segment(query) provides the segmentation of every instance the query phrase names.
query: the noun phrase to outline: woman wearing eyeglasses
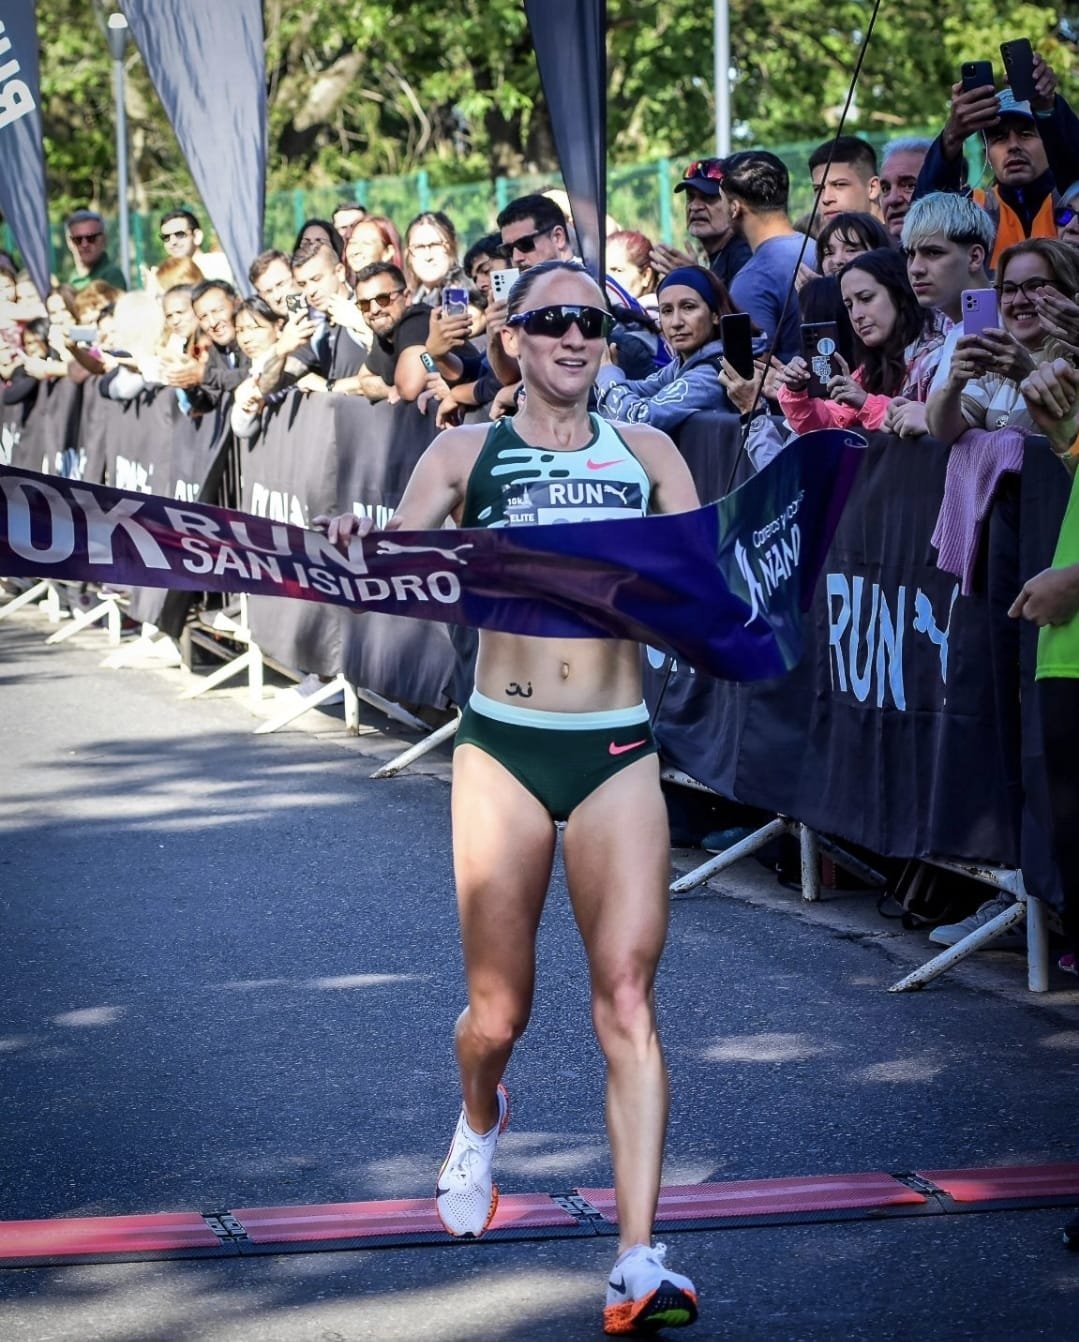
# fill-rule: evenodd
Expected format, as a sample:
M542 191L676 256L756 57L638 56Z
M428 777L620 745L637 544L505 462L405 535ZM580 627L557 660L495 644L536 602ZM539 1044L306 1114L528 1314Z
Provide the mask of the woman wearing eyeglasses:
M468 288L468 281L460 265L456 231L450 219L442 211L428 211L415 216L406 230L405 253L405 275L414 302L437 306L441 301L441 289L449 284Z
M1001 326L958 339L945 380L938 383L926 406L929 433L949 444L969 428L993 430L1010 426L1033 432L1033 423L1020 389L1021 382L1040 365L1062 353L1074 360L1077 351L1060 336L1068 329L1079 290L1079 257L1073 249L1051 239L1035 238L1011 246L1000 257L996 281Z
M436 1207L449 1234L478 1237L488 1228L499 1200L491 1169L498 1138L509 1122L509 1102L501 1079L531 1011L536 937L555 854L556 822L565 821L563 851L570 896L589 962L594 1027L607 1061L607 1113L620 1225L620 1252L608 1284L604 1329L613 1334L692 1323L697 1293L689 1279L668 1269L650 1239L658 1192L668 1106L667 1076L656 1026L653 985L667 927L669 839L656 751L642 694L641 649L631 642L527 637L482 631L473 692L457 731L452 798L454 861L469 1001L457 1022L455 1040L464 1104L449 1152L436 1181ZM552 260L526 270L510 291L504 340L520 367L526 396L514 420L450 429L436 439L416 467L389 529L437 529L449 515L462 528L598 520L688 510L699 505L688 469L668 437L647 426L615 426L588 413L588 398L610 331L605 296L581 265ZM340 544L371 529L371 521L347 515L329 521L329 538Z

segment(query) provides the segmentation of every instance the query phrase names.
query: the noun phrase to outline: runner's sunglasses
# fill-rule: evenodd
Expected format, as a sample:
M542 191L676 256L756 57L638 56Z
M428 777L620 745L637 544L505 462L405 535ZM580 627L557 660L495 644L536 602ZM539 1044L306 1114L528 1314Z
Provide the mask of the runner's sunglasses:
M561 338L567 333L571 325L576 325L585 340L604 338L609 335L612 322L610 314L596 307L577 305L553 305L514 314L508 318L508 325L520 327L528 334Z
M1054 218L1055 222L1058 227L1065 227L1075 219L1077 215L1077 211L1069 207L1062 207L1056 211Z

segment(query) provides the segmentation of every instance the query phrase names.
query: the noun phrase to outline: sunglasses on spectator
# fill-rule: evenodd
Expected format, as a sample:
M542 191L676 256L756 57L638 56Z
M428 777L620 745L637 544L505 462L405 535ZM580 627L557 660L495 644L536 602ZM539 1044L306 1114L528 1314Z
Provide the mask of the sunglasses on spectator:
M723 181L725 175L722 160L713 157L695 161L686 168L682 176L683 181L702 178L719 182Z
M551 225L536 230L513 241L499 244L495 250L497 255L503 259L511 260L515 251L525 255L531 254L535 250L538 238L550 233L556 225Z
M1077 216L1077 211L1069 207L1063 207L1055 213L1054 218L1055 222L1058 227L1065 227L1071 223Z
M1046 288L1059 291L1059 287L1053 280L1040 276L1034 276L1020 283L1002 282L999 287L999 295L1002 300L1013 300L1020 294L1027 298Z
M103 232L99 230L89 234L77 235L69 235L70 240L76 245L93 242L99 239L103 236Z
M171 232L161 232L160 237L163 242L182 239L190 235L191 229L182 229Z
M376 306L381 309L385 309L390 305L394 298L403 293L403 289L398 288L391 291L383 291L369 298L356 298L355 305L362 314L366 314Z
M584 339L591 340L607 337L611 328L611 315L597 307L577 305L552 305L512 315L508 319L508 325L521 327L528 335L562 338L572 325L576 325Z

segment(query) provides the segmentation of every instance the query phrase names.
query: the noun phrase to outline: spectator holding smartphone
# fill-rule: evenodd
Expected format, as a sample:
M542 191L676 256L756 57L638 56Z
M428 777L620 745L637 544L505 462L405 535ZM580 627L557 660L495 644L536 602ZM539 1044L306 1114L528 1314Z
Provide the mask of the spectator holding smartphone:
M1069 350L1052 331L1051 301L1059 297L1072 307L1079 290L1079 259L1074 250L1052 239L1032 239L1009 248L1002 256L995 283L1002 325L958 338L948 370L941 369L933 385L927 409L929 431L944 443L951 444L969 428L990 429L1016 427L1030 433L1035 428L1020 386L1040 365Z
M839 275L843 303L849 313L854 335L855 369L835 355L839 371L828 380L826 397L809 396L810 368L801 355L790 362L780 375L779 402L792 427L798 434L823 427L881 429L894 398L917 402L921 361L943 342L941 335L930 327L927 314L918 304L908 282L903 261L891 248L871 251L850 261Z
M425 211L415 217L406 230L404 261L404 274L414 303L438 304L443 288L447 286L467 287L467 279L459 262L457 234L453 224L446 214L440 211Z
M720 332L721 317L736 311L724 284L709 270L696 265L673 269L660 283L658 294L660 327L674 360L644 380L629 380L607 352L597 377L597 409L604 419L647 424L670 433L686 419L699 410L731 411L732 407L717 375L724 352Z
M949 120L927 154L915 192L916 199L933 191L963 192L964 145L968 135L981 134L995 183L987 190L976 189L968 193L989 213L996 229L996 242L988 267L994 272L1005 249L1030 237L1056 238L1055 215L1060 203L1057 189L1079 177L1079 119L1057 90L1056 76L1044 59L1035 53L1033 63L1034 97L1029 101L1017 99L1009 86L997 91L992 82L965 88L962 80L953 86Z
M441 308L433 311L428 305L414 302L403 271L388 263L379 262L362 269L356 277L355 302L375 336L366 366L357 377L357 390L370 400L415 401L426 391L429 374L422 357L426 352L447 384L456 382L480 365L476 350L467 342L468 314L461 318L444 317Z

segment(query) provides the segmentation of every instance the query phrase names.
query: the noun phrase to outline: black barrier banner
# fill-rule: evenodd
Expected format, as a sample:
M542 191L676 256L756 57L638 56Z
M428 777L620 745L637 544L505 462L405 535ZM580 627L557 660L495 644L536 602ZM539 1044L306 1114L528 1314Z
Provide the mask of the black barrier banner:
M266 166L266 110L262 0L121 0L134 37L237 281L246 276L249 263L261 250Z
M347 557L317 533L229 511L67 482L9 468L0 470L3 516L0 532L0 573L162 587L286 596L539 637L616 637L654 644L714 675L740 680L777 677L796 664L802 652L802 606L809 601L817 572L863 456L864 439L824 430L795 441L763 471L730 497L692 512L577 526L527 525L472 531L393 532L354 542ZM565 482L558 489L604 489L594 482Z
M83 385L66 377L40 381L37 393L24 419L17 449L11 464L71 478L81 478L83 462L79 444L79 435L83 398Z
M606 0L525 0L528 19L562 173L573 212L573 220L582 257L598 277L605 274L606 166Z
M656 729L664 760L725 796L792 817L887 856L949 855L1013 866L1019 862L1016 799L1002 783L1014 769L995 684L995 641L1012 623L983 600L959 597L957 580L935 568L929 543L943 492L947 454L932 440L897 440L875 435L831 545L806 626L806 653L797 669L780 683L753 685L726 685L679 663L669 677ZM657 700L668 666L655 656L648 697ZM731 462L736 446L732 432L722 454Z
M99 443L105 460L86 456L82 478L96 484L102 467L110 486L146 495L158 495L184 501L214 501L229 436L227 411L192 419L180 410L173 388L153 387L124 402L98 396L92 383L87 400L94 410L84 417L91 443ZM191 597L186 593L171 592L157 586L133 585L129 613L137 621L153 624L175 638L181 633Z
M402 702L443 706L448 702L463 703L471 687L471 658L459 659L449 626L428 621L401 621L389 615L374 613L362 617L346 616L342 623L341 668L351 682ZM357 397L334 397L335 438L339 456L339 495L344 501L344 510L372 518L377 528L383 528L396 510L415 465L437 432L433 413L423 416L411 402L369 404ZM458 626L457 633L466 640L470 632Z
M38 293L45 299L50 291L50 243L40 104L39 62L34 0L5 0L0 21L0 165L0 209L8 222Z

